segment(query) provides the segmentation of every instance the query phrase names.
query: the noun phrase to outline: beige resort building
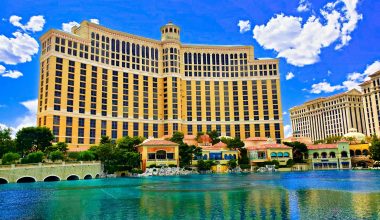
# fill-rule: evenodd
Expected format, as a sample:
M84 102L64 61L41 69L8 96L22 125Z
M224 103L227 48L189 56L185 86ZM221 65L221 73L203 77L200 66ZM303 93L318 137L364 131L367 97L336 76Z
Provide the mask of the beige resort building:
M306 137L311 138L312 141L321 140L331 136L342 136L349 131L350 128L355 128L362 133L366 133L365 117L364 116L362 100L362 94L358 90L354 89L343 93L324 98L320 98L309 101L299 106L296 106L290 109L290 116L293 134L294 137Z
M41 37L40 76L37 120L38 126L46 126L52 129L57 141L68 142L70 149L83 150L99 142L101 136L105 135L115 139L125 136L161 137L180 130L187 135L195 135L200 132L217 130L223 135L245 139L251 137L269 137L279 142L283 137L283 124L280 87L279 65L277 59L255 59L253 46L223 46L183 44L180 40L182 30L171 22L161 27L161 40L150 39L110 29L84 20L78 27L73 27L71 33L53 29L48 31Z
M363 103L365 119L366 131L367 134L370 135L376 134L378 137L380 134L380 109L379 105L380 95L380 71L377 71L371 75L369 80L365 82L360 85L362 89L363 93Z

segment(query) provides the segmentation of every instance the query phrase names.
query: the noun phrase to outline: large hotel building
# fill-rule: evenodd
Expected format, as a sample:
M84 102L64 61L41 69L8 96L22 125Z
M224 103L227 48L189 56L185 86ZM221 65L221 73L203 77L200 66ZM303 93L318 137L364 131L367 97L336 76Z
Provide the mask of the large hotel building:
M38 125L51 128L58 141L67 142L70 148L84 148L99 142L101 136L105 135L115 139L125 136L163 137L179 130L190 135L217 129L222 135L244 138L250 137L270 137L279 141L283 138L283 128L278 59L255 60L253 46L221 46L181 44L180 39L181 29L170 22L161 28L161 40L155 40L116 31L84 20L79 27L73 27L71 33L51 29L41 37L42 50L40 60L40 80L38 106Z
M347 92L324 98L320 98L309 101L299 106L296 106L290 109L290 117L292 126L293 136L308 137L314 141L318 140L322 140L330 136L342 136L347 133L348 133L349 129L354 128L361 133L366 133L365 117L363 112L362 95L358 90L354 89Z
M380 137L380 103L379 105L380 97L380 71L377 71L369 76L370 79L360 85L363 92L363 100L365 119L367 134L371 135L375 134Z

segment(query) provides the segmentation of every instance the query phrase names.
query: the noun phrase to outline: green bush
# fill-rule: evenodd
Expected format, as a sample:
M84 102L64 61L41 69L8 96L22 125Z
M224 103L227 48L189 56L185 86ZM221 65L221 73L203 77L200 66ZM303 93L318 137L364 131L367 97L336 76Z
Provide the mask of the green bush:
M18 160L20 159L20 155L18 153L14 153L11 152L4 154L2 158L2 163L7 165L12 164L13 164Z
M198 164L197 166L199 171L205 171L210 170L213 165L215 165L215 162L211 160L203 161L205 160L198 160Z
M68 154L68 158L72 159L73 160L77 160L79 157L80 153L78 152L69 152Z
M152 164L148 167L151 168L156 168L156 164Z
M294 159L289 159L286 164L287 167L291 167L296 163L292 160Z
M240 164L240 168L243 169L251 169L251 165L249 164Z
M58 150L55 150L57 151L52 151L54 152L50 153L50 158L53 162L58 160L62 160L64 159L64 155L63 152L62 152Z
M26 159L27 161L27 163L39 163L43 161L44 153L42 151L38 151L33 153L28 154Z
M131 173L142 174L143 172L141 169L137 168L133 168L131 171Z
M81 161L91 161L95 159L95 157L93 153L91 152L93 151L83 151L79 153L79 155L78 160Z
M167 167L177 167L177 165L173 164L171 164Z

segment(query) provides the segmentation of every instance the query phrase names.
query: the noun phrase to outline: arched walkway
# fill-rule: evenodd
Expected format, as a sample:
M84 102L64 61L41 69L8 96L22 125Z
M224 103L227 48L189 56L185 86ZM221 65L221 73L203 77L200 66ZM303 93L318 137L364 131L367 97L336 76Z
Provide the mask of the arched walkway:
M335 158L336 156L335 157L335 152L330 152L329 156L331 157L329 158Z
M79 176L75 175L71 175L67 177L67 180L70 181L75 180L79 180L80 179Z
M319 154L315 152L314 154L313 152L313 158L318 158L319 156Z
M327 153L326 152L322 152L321 155L322 158L327 158Z
M84 178L85 180L90 179L92 179L92 177L89 173L88 175L85 175Z
M347 158L348 156L346 151L342 151L341 154L342 159L343 158Z
M9 181L3 178L0 178L0 184L7 184L8 182Z
M95 177L96 179L100 178L100 175L98 174L97 173Z
M361 150L355 150L355 156L359 156L363 154L362 153Z
M57 176L49 176L45 178L44 181L45 182L49 182L60 181L60 178Z
M36 182L36 179L33 177L23 177L19 178L16 182L19 183L27 183Z
M369 154L368 150L365 149L362 151L364 156L368 156Z

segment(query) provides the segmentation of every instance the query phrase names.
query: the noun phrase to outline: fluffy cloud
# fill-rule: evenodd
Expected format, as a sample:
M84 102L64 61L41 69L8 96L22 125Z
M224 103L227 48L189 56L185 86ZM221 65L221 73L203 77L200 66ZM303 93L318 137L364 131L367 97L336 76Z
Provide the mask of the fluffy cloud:
M302 12L309 11L311 6L311 3L306 0L300 0L297 9L298 12Z
M9 77L15 79L19 78L20 77L24 75L20 72L16 70L12 71L14 70L7 71L5 67L1 65L0 66L0 76L5 77Z
M277 57L285 58L288 63L297 66L301 66L313 64L319 61L319 57L322 48L328 47L334 43L338 43L334 49L339 49L348 44L351 38L350 34L356 27L359 20L362 19L362 15L359 15L356 10L357 0L337 0L336 2L327 4L319 11L319 15L312 15L304 22L301 17L289 16L282 14L276 15L269 20L267 24L260 25L256 25L253 30L253 36L261 46L267 49L273 49L278 53Z
M344 88L343 86L339 85L332 86L329 82L323 81L325 82L322 82L315 84L312 85L312 90L311 88L310 93L317 94L319 94L323 92L326 93L330 93Z
M284 125L284 136L285 138L288 137L292 136L292 130L290 125L288 124L289 125Z
M13 136L15 135L17 131L24 127L35 126L36 126L36 117L38 105L38 99L34 99L34 100L25 101L20 103L21 105L25 107L27 111L24 115L17 118L16 118L14 126L9 126L2 123L0 123L0 127L5 128L9 127L12 130Z
M250 30L251 30L251 25L249 20L239 20L237 27L238 25L240 29L240 33L244 33Z
M99 19L92 18L94 19L90 19L90 22L97 24L99 24Z
M20 28L25 31L29 31L36 32L42 31L44 26L46 22L43 16L41 15L36 16L32 16L29 20L26 25L21 24L22 17L16 15L12 15L9 19L9 22L13 25Z
M6 64L10 64L14 65L19 63L23 63L31 61L33 55L37 54L39 47L38 42L32 37L26 33L22 33L18 31L13 33L13 37L9 38L3 35L0 35L0 61Z
M310 92L316 94L320 94L321 92L328 93L343 89L347 90L356 89L361 90L359 84L369 79L369 77L368 76L380 70L380 60L379 62L378 60L373 63L367 66L363 73L355 72L347 74L346 80L341 83L343 84L339 85L332 85L328 82L324 81L316 84L313 84L311 89Z
M288 114L285 110L283 113L283 115L287 115Z
M289 80L295 77L295 76L292 72L288 72L286 75L286 80Z
M76 26L80 26L80 25L79 23L75 21L70 21L72 22L64 23L62 25L62 30L66 32L71 32L72 27Z

